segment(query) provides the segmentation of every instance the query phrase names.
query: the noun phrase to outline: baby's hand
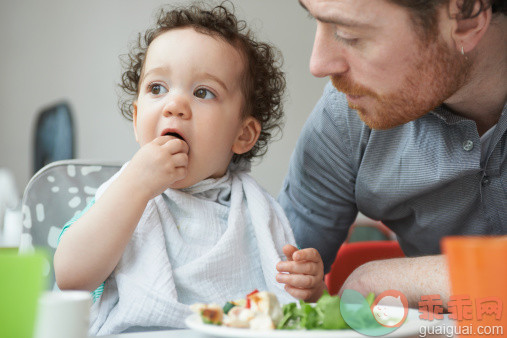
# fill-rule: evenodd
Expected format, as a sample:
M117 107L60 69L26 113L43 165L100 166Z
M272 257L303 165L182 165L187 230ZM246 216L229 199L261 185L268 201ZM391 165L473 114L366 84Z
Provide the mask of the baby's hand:
M172 184L186 177L188 166L188 154L189 148L186 142L173 136L164 135L157 138L141 147L133 157L125 170L125 175L141 189L148 194L150 199L160 194L168 188Z
M311 302L316 302L320 297L326 287L323 279L324 273L323 262L320 255L316 249L310 248L299 250L295 247L291 245L284 245L283 250L288 260L279 262L276 269L280 272L276 278L277 281L285 284L285 290L290 294L296 298Z

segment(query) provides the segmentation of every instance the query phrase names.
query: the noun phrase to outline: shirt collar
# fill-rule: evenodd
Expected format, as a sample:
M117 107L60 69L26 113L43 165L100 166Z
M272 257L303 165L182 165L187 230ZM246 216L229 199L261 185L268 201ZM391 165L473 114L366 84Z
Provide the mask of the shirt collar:
M454 113L448 108L443 104L430 111L430 113L436 116L441 119L448 124L454 124L463 121L470 120ZM507 101L503 108L502 113L498 122L498 125L506 123L505 120L507 120Z
M442 104L434 109L429 113L436 116L441 119L448 124L454 124L463 121L470 120L466 118L461 116L454 113L448 108L444 105Z

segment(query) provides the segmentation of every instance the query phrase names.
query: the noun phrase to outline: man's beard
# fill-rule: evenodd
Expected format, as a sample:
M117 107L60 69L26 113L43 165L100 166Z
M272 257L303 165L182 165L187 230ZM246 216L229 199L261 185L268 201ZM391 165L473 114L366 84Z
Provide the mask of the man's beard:
M388 129L414 120L426 114L436 107L440 105L466 83L471 68L471 64L466 57L451 49L441 40L419 44L419 57L415 60L398 91L394 93L380 94L363 86L354 83L344 75L334 75L330 77L335 88L344 93L353 96L368 96L368 102L374 101L374 105L367 108L349 103L349 107L357 110L359 116L367 126L373 129Z

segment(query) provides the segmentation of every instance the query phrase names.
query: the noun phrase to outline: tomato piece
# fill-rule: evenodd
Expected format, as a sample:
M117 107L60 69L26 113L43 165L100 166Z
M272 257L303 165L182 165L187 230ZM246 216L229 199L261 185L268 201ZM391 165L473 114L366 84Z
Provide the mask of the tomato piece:
M251 301L249 297L254 294L258 293L259 292L256 288L255 290L248 294L247 293L246 300L246 308L248 308L248 310L251 306Z

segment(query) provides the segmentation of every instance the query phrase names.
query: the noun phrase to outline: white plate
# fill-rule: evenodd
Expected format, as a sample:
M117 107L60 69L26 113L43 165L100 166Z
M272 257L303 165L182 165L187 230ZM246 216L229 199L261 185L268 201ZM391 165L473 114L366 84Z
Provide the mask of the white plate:
M250 337L283 338L315 338L320 337L324 338L339 337L367 337L353 330L275 330L258 331L247 329L235 328L206 324L202 322L199 315L194 314L186 318L185 323L189 328L202 333L218 337L225 337L246 338ZM399 328L393 332L382 337L404 337L408 336L419 335L419 328L422 326L428 327L442 324L453 325L447 319L441 320L426 321L419 318L420 313L415 309L409 309L406 322Z

